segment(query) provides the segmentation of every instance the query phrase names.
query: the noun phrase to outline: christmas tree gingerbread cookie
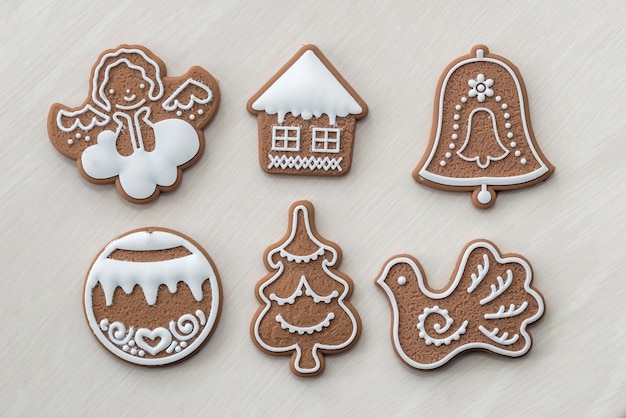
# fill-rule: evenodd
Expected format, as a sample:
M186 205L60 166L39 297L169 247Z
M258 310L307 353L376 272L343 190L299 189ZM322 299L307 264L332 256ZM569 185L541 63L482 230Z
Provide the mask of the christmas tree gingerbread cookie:
M174 190L182 180L182 171L200 159L205 147L204 129L216 114L220 100L220 91L216 80L205 69L194 66L185 75L167 78L165 64L149 50L141 46L122 45L102 53L91 71L90 90L86 101L78 107L69 107L58 103L51 106L48 118L48 134L53 146L63 155L77 161L78 169L85 179L96 184L115 183L121 196L134 203L146 203L156 199L159 193Z
M324 370L325 362L324 355L347 350L358 340L361 327L359 315L348 300L352 292L353 285L351 279L336 269L341 261L341 249L334 243L323 239L315 230L313 206L309 201L298 201L291 206L289 220L289 230L283 239L266 250L264 258L269 274L256 284L256 297L263 306L259 308L251 323L252 338L259 349L272 355L291 355L291 369L294 374L305 377L318 375Z
M485 240L476 240L467 245L457 263L457 267L446 287L441 290L430 289L419 261L408 255L396 256L386 262L376 282L388 297L392 310L392 322L391 335L394 348L399 357L408 365L420 370L430 370L443 366L463 352L471 350L482 350L508 357L519 357L530 351L532 339L527 327L541 318L545 309L544 301L540 293L532 287L533 273L527 260L516 254L502 254L493 243Z
M196 353L208 340L218 323L221 307L221 286L217 270L205 250L189 238L175 231L159 228L146 228L130 232L117 238L108 244L95 259L87 275L84 291L84 306L88 324L101 345L119 358L134 364L146 366L161 366L181 361Z
M473 48L471 54L462 57L450 64L443 73L436 93L433 125L429 148L412 174L416 181L431 187L452 191L472 191L472 200L475 206L483 209L491 207L495 203L497 191L524 188L546 180L555 169L542 153L536 142L531 125L526 90L521 76L517 68L505 58L490 53L486 46L478 45Z

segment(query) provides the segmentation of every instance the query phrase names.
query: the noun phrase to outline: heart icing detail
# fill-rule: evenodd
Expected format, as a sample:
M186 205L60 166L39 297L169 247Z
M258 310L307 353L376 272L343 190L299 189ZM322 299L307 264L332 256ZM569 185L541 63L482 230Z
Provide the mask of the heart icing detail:
M136 331L135 336L135 341L137 346L154 356L168 347L172 341L172 336L168 329L163 327L159 327L152 330L145 328L141 328ZM155 340L159 340L155 346L154 344Z

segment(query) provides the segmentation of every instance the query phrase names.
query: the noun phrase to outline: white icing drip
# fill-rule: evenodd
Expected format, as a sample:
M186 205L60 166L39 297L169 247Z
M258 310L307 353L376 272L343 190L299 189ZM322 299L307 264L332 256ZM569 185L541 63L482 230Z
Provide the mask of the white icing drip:
M278 119L281 124L288 112L309 121L313 116L317 118L324 114L328 115L331 126L336 124L336 116L345 117L350 114L357 115L363 112L362 107L312 50L307 50L269 87L258 98L251 106L254 110L267 112L269 114L278 114Z
M437 314L443 317L445 321L445 325L443 326L439 323L435 323L433 327L437 334L443 334L449 330L454 321L449 315L448 310L439 308L437 305L431 308L425 308L418 318L419 320L417 327L419 330L419 336L425 340L426 345L434 344L438 347L443 344L448 345L455 340L459 340L460 336L466 332L468 321L464 321L458 329L450 336L443 338L432 337L425 329L425 321L428 316L432 314Z
M294 255L288 252L287 250L283 249L280 250L280 256L287 258L288 261L294 261L299 264L303 262L306 263L316 260L324 253L324 248L320 248L312 254L302 256Z
M301 327L293 325L288 322L279 314L275 317L276 321L280 323L282 329L287 329L291 333L297 333L302 336L305 333L310 335L311 334L322 331L322 329L328 327L330 324L330 322L335 316L333 312L329 312L323 321L315 325L307 327Z
M305 295L312 297L315 303L323 302L327 304L331 302L333 298L338 297L339 293L335 290L326 296L322 296L318 295L315 291L313 291L304 275L302 275L298 286L296 290L292 295L286 298L281 298L272 293L269 295L269 299L277 302L281 306L287 304L291 304L295 303L296 298L303 295L303 287Z
M489 259L487 254L483 254L483 263L477 265L477 271L478 275L474 273L471 274L471 280L472 282L466 291L471 294L485 277L489 270L490 265L489 263Z
M497 279L498 287L494 284L491 285L491 293L484 298L480 300L480 304L484 305L492 301L498 297L508 289L512 283L513 276L512 275L512 271L509 269L507 269L506 272L507 277L505 282L501 276L498 276Z
M209 262L199 250L188 241L176 235L163 231L139 231L112 242L107 247L98 258L90 271L87 281L87 286L91 291L99 282L104 290L106 306L112 306L115 288L120 287L126 294L130 294L136 285L140 286L148 304L155 305L159 286L166 285L171 293L175 293L179 282L184 282L189 288L196 301L201 301L203 297L202 285L206 280L216 278L215 274ZM192 253L181 258L150 262L136 262L111 259L107 257L116 249L126 249L134 251L149 251L174 248L179 246L183 246Z
M64 109L60 110L57 114L56 120L58 128L62 131L68 133L78 128L87 131L91 130L96 126L104 126L110 122L111 118L107 115L101 112L89 104L88 103L85 107L76 111L69 111ZM87 125L84 125L77 116L83 115L89 112L93 113L91 120ZM75 118L71 125L67 128L62 122L62 118Z
M516 316L524 312L528 305L528 301L524 301L517 309L514 304L510 304L509 309L505 311L505 306L501 305L499 309L496 313L486 313L484 316L485 319L501 319Z
M484 327L481 324L478 329L488 338L496 343L503 345L510 345L516 342L519 338L519 334L515 333L512 338L508 338L510 333L505 332L500 336L496 335L501 331L497 327L490 331L489 331Z
M198 81L192 78L188 78L181 86L176 89L177 90L165 100L162 105L163 109L170 111L178 109L189 110L195 103L202 104L209 103L213 98L213 94L209 87ZM201 88L206 93L206 97L203 98L199 98L192 94L190 96L189 101L183 104L178 99L180 93L190 86L191 85Z

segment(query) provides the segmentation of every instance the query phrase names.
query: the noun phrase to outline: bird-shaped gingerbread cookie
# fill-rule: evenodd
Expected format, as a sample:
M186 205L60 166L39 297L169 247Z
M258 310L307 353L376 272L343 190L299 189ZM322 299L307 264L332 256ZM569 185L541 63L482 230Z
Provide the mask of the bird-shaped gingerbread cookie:
M83 104L73 108L58 103L52 105L48 118L48 134L53 146L62 154L77 161L78 169L87 180L96 184L115 183L121 195L133 203L146 203L155 199L161 191L175 190L182 179L182 170L194 164L201 156L205 148L204 129L216 113L220 100L220 91L216 80L203 68L195 66L181 77L167 77L165 63L143 46L122 45L117 48L102 52L92 70L89 95Z
M429 370L443 366L463 351L479 349L510 357L518 357L527 353L531 347L531 336L527 329L528 325L540 319L543 314L545 307L541 294L531 286L532 270L528 261L516 254L501 254L494 244L485 240L478 240L469 243L459 259L456 270L445 290L435 291L429 287L418 261L413 257L406 255L397 256L387 261L376 282L388 296L392 310L392 340L396 352L403 361L416 369Z

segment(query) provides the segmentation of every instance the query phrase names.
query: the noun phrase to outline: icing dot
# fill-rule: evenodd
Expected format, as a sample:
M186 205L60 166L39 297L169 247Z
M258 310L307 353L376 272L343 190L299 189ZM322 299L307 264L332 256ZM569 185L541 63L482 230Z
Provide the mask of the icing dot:
M70 145L71 145L75 142L71 139L68 139L67 143Z
M178 110L176 113L177 116L181 116L182 115L182 111Z
M83 136L79 133L76 133L75 137L78 139L79 139Z
M521 164L524 165L527 163L527 160L524 158L523 157L520 161Z
M130 93L130 89L126 89L125 93L127 94Z
M90 136L85 136L85 141L89 142L91 140Z
M130 340L128 344L130 347L131 345L131 347L135 345L135 341L134 340Z
M181 350L181 347L179 346L178 345L175 349L175 350L178 354Z
M109 89L109 94L114 94L115 90L114 92L114 89Z
M459 125L458 124L454 124L453 127L454 130L458 130L459 129Z
M482 204L484 205L489 203L491 200L491 195L488 190L482 190L478 193L477 197L478 201Z
M453 143L452 142L449 146L450 149L455 149L455 144Z
M501 105L502 109L506 110L508 107L509 106L505 103L504 103Z
M513 138L514 134L511 132L510 131L507 135L507 139L508 137L509 139Z
M446 165L446 162L442 160L441 162L440 160L440 166L443 167Z
M397 282L399 285L404 286L407 282L407 280L405 276L400 276L399 278L398 276Z
M451 135L452 140L454 140L458 139L458 135L455 133Z
M515 150L515 156L517 157L521 156L521 151L517 150L516 152Z
M511 147L514 148L517 146L516 142L514 141L513 140L510 144Z
M452 155L450 152L446 152L445 155L446 158L451 158L451 154Z
M510 124L512 123L509 122L505 123L505 127L506 129L510 129L512 125Z
M190 120L194 120L195 119L195 115L192 114L189 116Z
M502 100L501 96L496 96L495 100L497 101L495 102L500 102Z
M183 341L180 343L181 348L182 347L183 348L187 347L187 342Z
M466 103L467 101L467 97L463 96L461 99L462 104L463 103Z
M130 352L132 355L136 355L138 351L136 348L132 348L130 351Z
M146 88L145 87L145 85L146 84L142 83L138 86L142 89Z
M108 330L108 326L109 322L108 319L104 318L106 319L101 320L99 325L101 330L106 332Z
M454 116L454 120L458 120L460 119L460 115L459 114L455 114Z
M505 119L509 119L510 118L510 114L509 113L505 113L504 116Z
M455 107L455 109L458 110L456 111L461 110L462 106L459 104L458 103Z
M145 352L144 350L140 350L138 353L139 356L141 357L145 356Z
M200 109L197 111L198 115L202 115L204 113L202 109Z
M130 348L129 347L128 345L125 345L122 347L123 351L128 352Z

